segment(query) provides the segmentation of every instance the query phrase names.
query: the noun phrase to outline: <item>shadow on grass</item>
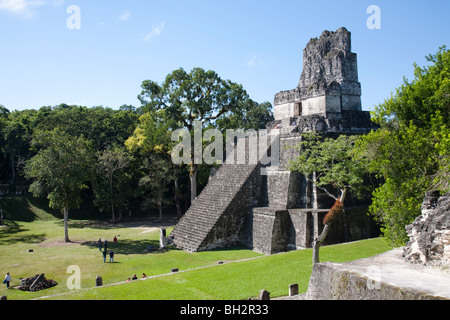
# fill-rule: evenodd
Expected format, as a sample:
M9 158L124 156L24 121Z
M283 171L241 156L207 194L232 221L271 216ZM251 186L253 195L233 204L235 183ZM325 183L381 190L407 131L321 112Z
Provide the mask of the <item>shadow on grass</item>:
M29 231L29 229L25 229L20 226L16 225L12 225L5 228L0 229L0 245L7 245L19 243L26 243L30 244L35 243L39 243L45 240L46 233L26 235L19 235L23 232Z
M48 204L48 200L44 198L35 198L29 194L25 196L15 196L1 199L1 202L3 210L4 218L13 224L17 221L26 222L32 222L36 219L48 220L56 217L60 218L61 216L59 212L49 208Z
M157 219L152 217L146 218L138 218L124 219L120 221L113 223L108 219L100 220L75 220L69 219L69 228L89 228L105 230L111 229L128 228L140 228L138 227L148 228L152 227L157 228L167 228L172 227L177 223L172 219L166 219L162 221L158 221ZM58 223L63 224L63 220Z
M160 254L175 250L181 250L171 247L164 249L159 249L159 240L121 240L116 243L112 243L108 242L107 248L107 252L113 250L115 254L123 255L140 254ZM90 241L82 243L83 246L87 246L94 249L99 250L99 247L97 241ZM102 247L102 251L105 249ZM109 259L109 256L106 258Z

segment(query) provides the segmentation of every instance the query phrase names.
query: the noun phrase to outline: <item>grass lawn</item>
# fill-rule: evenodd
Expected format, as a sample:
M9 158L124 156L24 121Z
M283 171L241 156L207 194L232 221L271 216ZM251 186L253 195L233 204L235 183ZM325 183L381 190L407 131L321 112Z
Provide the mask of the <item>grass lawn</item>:
M256 297L263 288L271 292L271 297L286 296L289 284L298 283L300 292L306 292L312 267L311 258L312 251L308 249L267 256L240 262L228 263L201 269L167 275L148 279L88 290L83 290L66 295L54 297L52 299L89 300L103 299L134 300L200 300L204 299L217 300L228 299L233 300L246 299L250 297ZM386 245L382 239L378 238L333 246L323 247L321 251L321 261L329 261L342 262L371 256L392 249Z
M311 249L295 251L269 256L265 256L249 250L238 248L206 252L190 253L175 249L156 253L146 253L145 248L150 244L158 244L159 230L150 229L148 221L140 220L125 224L111 224L84 220L80 221L72 220L69 229L69 236L73 243L68 245L63 244L63 230L62 221L50 215L43 209L39 209L30 199L20 198L1 201L5 212L13 212L12 207L27 212L26 219L19 215L14 217L19 220L8 220L8 226L0 229L0 272L3 277L9 271L13 279L12 286L20 285L20 277L28 277L45 272L46 277L58 282L57 287L33 293L12 289L7 290L3 284L0 288L0 295L7 295L9 300L21 300L56 295L50 299L190 299L243 299L256 296L263 287L271 293L271 297L286 295L289 284L298 283L300 292L306 291L311 271ZM357 242L321 248L321 260L340 262L368 257L391 249L380 239L372 239ZM67 268L73 265L79 266L81 273L81 289L61 296L57 294L70 292L66 284L68 279L72 274L67 272ZM116 252L115 263L103 263L102 255L96 244L98 238L109 239L109 248ZM142 274L156 277L109 286L106 285L122 282L136 274L140 278ZM94 289L96 276L102 276L104 287ZM177 268L181 271L200 267L205 268L170 274L170 268ZM113 244L111 240L118 235L118 244ZM254 259L236 262L231 262L250 258ZM217 263L224 260L224 264Z

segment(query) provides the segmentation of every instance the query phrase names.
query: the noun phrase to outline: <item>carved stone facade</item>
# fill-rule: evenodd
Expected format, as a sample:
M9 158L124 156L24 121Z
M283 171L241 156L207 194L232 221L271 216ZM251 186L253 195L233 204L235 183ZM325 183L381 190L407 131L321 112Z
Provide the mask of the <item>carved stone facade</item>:
M343 111L361 111L361 86L358 81L357 60L356 54L351 52L351 34L346 28L340 28L336 32L324 31L320 37L311 39L303 51L303 69L298 86L292 90L283 91L275 95L274 104L275 121L285 118L312 115L321 115L329 118L333 118L332 112L338 116Z

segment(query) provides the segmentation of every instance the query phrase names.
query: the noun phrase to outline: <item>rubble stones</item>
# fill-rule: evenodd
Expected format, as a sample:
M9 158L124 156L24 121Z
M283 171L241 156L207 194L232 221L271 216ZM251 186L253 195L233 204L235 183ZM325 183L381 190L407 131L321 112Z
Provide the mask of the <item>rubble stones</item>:
M23 291L29 291L34 292L46 289L53 287L57 285L57 282L51 279L46 279L44 273L40 274L38 274L32 277L21 279L21 284L19 288L17 288Z

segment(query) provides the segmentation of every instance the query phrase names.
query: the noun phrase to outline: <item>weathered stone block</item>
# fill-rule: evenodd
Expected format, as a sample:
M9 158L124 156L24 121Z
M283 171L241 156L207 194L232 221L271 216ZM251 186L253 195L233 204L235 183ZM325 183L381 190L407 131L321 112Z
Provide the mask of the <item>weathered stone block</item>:
M289 296L294 296L298 294L298 284L293 284L289 285Z
M403 255L407 261L424 265L429 264L444 267L450 267L450 193L440 196L438 191L433 191L427 193L424 199L422 207L422 215L417 218L413 223L406 227L410 240L405 247Z
M103 286L103 280L101 276L97 276L95 282L97 287L98 286Z
M262 289L259 294L259 300L270 300L270 292L266 291L268 290Z

